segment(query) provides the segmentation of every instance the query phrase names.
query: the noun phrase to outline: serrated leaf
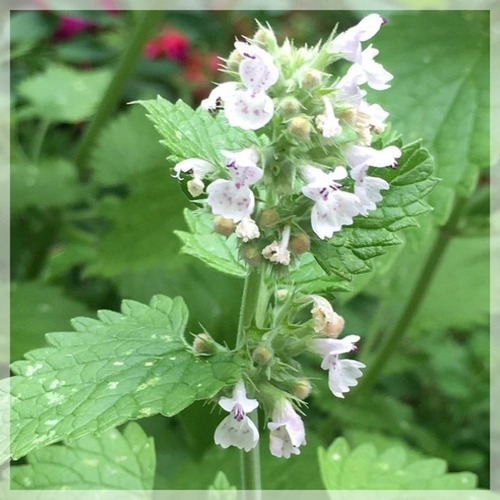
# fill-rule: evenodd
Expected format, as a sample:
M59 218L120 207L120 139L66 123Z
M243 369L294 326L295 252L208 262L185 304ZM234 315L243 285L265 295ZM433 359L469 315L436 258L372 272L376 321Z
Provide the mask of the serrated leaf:
M222 115L213 116L201 108L194 110L186 104L180 100L174 104L158 96L156 100L138 101L148 112L148 116L163 139L159 141L175 156L182 159L187 158L202 158L215 164L223 160L220 150L224 149L233 150L241 149L258 142L256 135L253 131L246 131L237 127L231 127Z
M91 314L86 305L68 297L62 288L47 285L40 282L23 282L21 283L12 283L10 290L10 328L11 360L21 359L25 352L45 345L44 332L62 330L68 327L72 317L88 314Z
M36 165L29 162L22 163L18 161L12 162L10 183L11 189L11 208L14 212L30 207L44 209L53 207L58 208L78 202L84 191L78 180L78 171L75 165L63 158L44 158Z
M387 92L373 94L373 100L391 111L391 123L408 141L422 137L436 160L436 175L443 180L429 199L435 210L435 218L442 223L447 219L446 208L457 187L463 196L468 193L477 175L478 167L489 167L489 13L485 11L420 11L422 12L391 13L387 24L376 37L376 46L380 51L380 62L396 76ZM395 38L402 42L395 45Z
M334 491L343 490L403 490L410 489L425 490L434 489L457 490L476 489L477 479L473 473L447 473L447 463L440 459L417 459L407 454L404 448L400 446L395 446L381 453L371 444L364 444L352 449L344 438L337 438L328 449L319 448L318 457L322 476L326 489Z
M110 429L98 437L89 435L66 445L55 445L31 452L27 457L27 465L15 466L11 468L11 489L34 490L152 490L155 472L155 453L153 440L147 436L137 423L129 423L121 433L115 429Z
M101 69L84 72L57 64L50 64L43 72L22 81L18 88L19 94L26 99L27 105L22 111L22 116L26 118L36 116L55 122L76 123L88 119L94 112L109 81L110 71Z
M246 273L245 267L237 255L236 236L233 234L227 238L214 232L212 219L214 218L209 214L195 214L192 210L185 209L184 216L190 232L175 231L175 234L179 237L183 244L181 252L185 254L190 255L200 260L208 266L225 274L236 277L241 278L245 277Z
M430 210L424 199L438 181L433 176L433 161L418 141L403 147L399 166L395 172L384 171L382 175L390 184L390 189L384 192L384 197L375 210L365 218L357 216L351 226L342 227L344 228L326 243L312 240L312 252L320 265L327 273L333 273L346 280L351 280L353 275L367 272L372 269L372 259L386 253L390 247L400 244L401 240L394 232L417 224L415 217Z
M240 365L228 354L221 353L210 357L195 356L182 336L189 315L181 297L173 299L161 295L153 297L149 305L123 300L121 314L102 312L99 320L78 317L74 322L75 332L51 333L46 336L52 347L32 351L26 354L26 360L13 363L12 370L17 376L11 378L11 455L17 458L37 448L64 439L75 439L92 432L101 432L127 421L159 413L169 416L176 414L196 400L213 397L224 385L236 382L240 375Z
M143 171L163 167L166 173L165 152L159 143L157 134L154 130L141 109L135 107L120 115L104 129L92 153L90 165L94 172L94 178L98 183L106 185L122 184L128 181L129 177ZM165 182L174 182L169 179L165 174Z
M176 264L174 257L177 253L179 245L173 234L173 230L183 227L182 208L185 204L185 198L177 184L172 181L166 168L159 168L143 173L131 180L131 192L126 199L114 199L102 204L99 210L110 222L109 230L96 242L96 258L87 268L88 274L98 274L109 277L116 276L130 272L143 271L154 267L175 268Z

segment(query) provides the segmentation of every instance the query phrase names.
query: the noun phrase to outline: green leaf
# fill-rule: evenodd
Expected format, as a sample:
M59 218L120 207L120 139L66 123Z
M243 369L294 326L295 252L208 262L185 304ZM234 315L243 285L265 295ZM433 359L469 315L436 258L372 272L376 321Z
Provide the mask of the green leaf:
M63 158L44 158L36 165L29 162L22 163L18 161L13 162L11 166L11 211L19 211L28 207L36 207L42 209L63 207L78 202L84 192L83 187L79 184L78 171L75 165Z
M236 491L236 487L231 485L231 484L224 473L225 472L219 471L216 476L213 483L208 487L209 492L208 495L209 500L237 500L238 496Z
M475 186L479 167L490 166L489 152L489 11L422 11L420 12L391 13L387 23L373 42L380 51L379 61L395 76L390 89L382 93L373 93L373 99L391 112L391 123L408 141L422 137L436 161L436 175L443 180L429 199L436 210L435 216L441 224L447 217L447 209L456 187L465 197Z
M196 213L186 208L184 214L190 232L175 231L175 234L179 237L183 244L181 252L185 254L190 255L200 260L208 266L225 274L236 277L243 278L246 274L246 268L237 255L236 236L233 234L226 238L214 231L212 222L213 218L210 214Z
M23 118L40 117L55 122L75 123L86 120L93 114L109 81L110 71L101 69L84 72L57 64L50 64L43 72L22 81L18 88L19 93L27 102L27 107L22 111Z
M43 332L63 330L69 326L71 318L78 316L90 314L89 309L83 304L65 295L63 288L47 285L40 282L24 282L20 283L12 283L10 290L10 325L11 355L12 360L22 359L24 352L46 345Z
M173 236L173 229L183 227L182 208L185 204L185 198L178 186L170 178L167 170L162 167L143 173L131 180L131 192L126 199L106 199L98 210L110 221L110 228L96 243L96 259L87 268L88 273L110 277L130 272L141 271L161 266L175 270L176 264L174 257L178 251L178 242Z
M427 151L417 141L402 148L402 155L399 166L396 171L384 170L383 175L390 184L390 189L386 191L376 210L370 213L368 217L357 216L352 225L345 227L326 243L312 240L312 252L323 269L329 273L333 273L346 280L352 280L353 275L372 271L372 259L386 253L393 245L398 245L402 241L393 233L399 230L417 225L415 217L430 210L424 198L433 188L438 180L433 177L433 163Z
M54 445L30 453L27 457L28 465L15 466L11 468L11 484L13 489L32 490L107 490L111 489L124 490L152 490L155 471L155 453L153 439L148 437L137 423L129 423L122 433L115 429L110 429L98 437L89 435L67 445Z
M180 100L174 104L158 96L156 100L136 101L147 109L148 116L163 139L159 141L177 158L202 158L215 164L224 160L220 151L224 149L235 150L247 147L251 144L257 144L258 140L254 132L243 130L237 127L231 127L223 116L218 115L214 117L200 107L196 111Z
M122 301L122 312L100 311L98 320L78 317L72 322L76 332L50 333L46 338L53 347L32 351L26 355L26 360L13 363L12 370L17 376L11 378L11 455L17 458L37 448L64 439L75 439L92 432L102 432L127 421L159 413L171 417L197 400L213 397L223 386L237 381L240 376L240 367L231 355L223 353L209 357L195 356L182 336L188 317L187 309L181 297L173 299L160 295L153 298L149 306L131 301Z
M103 131L92 154L90 165L94 172L94 178L98 183L106 185L122 184L128 181L131 176L143 171L163 167L165 174L164 183L172 182L167 173L164 150L159 143L157 134L152 128L150 123L139 108L134 107L111 122Z
M380 454L372 444L364 444L352 449L344 438L337 438L328 449L319 448L318 454L321 473L325 487L329 490L404 490L408 489L425 490L433 489L456 490L468 490L476 488L477 480L475 475L467 472L457 473L447 473L447 466L444 460L432 458L410 458L404 447L400 446L391 447Z

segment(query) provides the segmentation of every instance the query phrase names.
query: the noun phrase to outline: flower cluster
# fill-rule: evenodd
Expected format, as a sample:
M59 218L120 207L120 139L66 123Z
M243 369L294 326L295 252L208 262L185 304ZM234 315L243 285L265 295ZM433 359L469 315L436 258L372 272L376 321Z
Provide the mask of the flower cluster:
M248 399L244 381L238 382L234 387L232 397L221 397L217 403L230 414L222 420L215 432L214 442L224 448L232 446L248 451L257 445L259 438L259 432L254 422L248 415L257 409L260 399L266 412L270 416L267 426L270 432L270 451L273 456L286 458L300 453L300 446L306 444L304 423L292 404L292 399L305 399L311 393L311 386L307 379L296 379L292 388L292 394L286 394L277 387L273 387L266 381L260 381L257 377L254 390L258 399ZM356 342L361 338L356 335L348 335L340 340L336 338L342 331L344 324L343 318L334 312L329 302L322 297L316 295L306 296L302 300L313 302L312 317L313 334L306 337L306 342L310 350L322 356L321 368L329 371L329 388L336 397L344 399L344 393L349 392L351 387L357 385L357 379L362 376L361 369L365 367L363 363L349 359L339 359L340 355L357 351ZM261 345L254 350L253 360L258 365L269 366L273 359L273 354L269 348ZM317 335L327 335L326 339ZM198 352L208 352L204 348Z
M288 39L280 46L271 28L261 27L252 39L237 42L223 69L232 79L217 86L200 106L209 112L221 111L229 125L247 130L258 130L269 139L249 142L246 148L234 151L221 150L218 162L201 158L186 158L175 166L176 177L182 179L181 172L190 175L187 188L192 197L201 197L206 193L203 205L215 215L215 230L227 236L234 231L240 242L241 254L251 266L266 261L272 265L289 266L300 253L308 251L310 238L323 240L331 238L345 226L353 224L356 217L366 217L383 198L382 192L390 187L381 169L397 167L401 152L398 147L390 145L381 149L373 147L373 140L385 130L388 113L378 105L366 102L364 84L376 90L386 90L392 77L375 58L379 52L371 45L363 49L362 44L374 36L386 20L377 14L371 14L360 21L357 25L317 46L296 48ZM352 63L343 76L325 72L328 66L342 58Z

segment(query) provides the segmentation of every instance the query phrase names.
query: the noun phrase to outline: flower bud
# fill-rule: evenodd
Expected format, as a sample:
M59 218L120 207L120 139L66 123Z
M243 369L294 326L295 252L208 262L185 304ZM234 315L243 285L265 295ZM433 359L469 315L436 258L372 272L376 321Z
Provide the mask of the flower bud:
M313 321L313 327L315 332L320 333L318 332L325 333L328 337L336 338L343 329L345 322L343 318L334 311L331 305L327 300L320 296L314 295L310 296L314 303L313 309L311 310Z
M268 44L271 42L274 46L277 42L274 32L271 29L263 27L260 27L254 35L252 39L263 44Z
M193 342L193 350L198 353L205 354L214 354L217 352L217 348L216 343L212 337L207 333L201 333L196 335Z
M194 178L188 181L187 184L187 189L191 196L195 198L202 194L204 187L204 183L198 177L194 177Z
M242 248L241 253L242 257L245 261L245 262L251 266L257 266L262 263L263 258L261 254L261 250L255 246L246 246Z
M289 294L289 290L285 288L281 288L276 291L278 300L282 302L286 300Z
M214 228L215 232L224 236L228 236L234 232L235 228L235 224L232 220L219 215L214 218Z
M301 110L301 104L296 98L292 97L285 97L278 105L278 112L283 116L287 118L292 117L298 114Z
M296 255L302 255L310 250L310 238L304 233L303 233L296 236L292 237L289 243L289 249Z
M227 65L228 69L234 71L238 71L240 63L244 58L242 54L237 50L233 50L230 54L227 60Z
M320 86L322 82L322 73L315 69L309 69L302 77L301 82L301 86L306 89L311 90L316 88Z
M308 379L300 379L295 382L291 389L293 394L298 398L302 400L306 399L310 394L312 390L312 386Z
M267 366L271 361L273 357L273 353L270 348L262 345L258 345L252 354L252 359L258 364L262 366Z
M271 209L266 209L261 212L259 219L260 226L263 228L268 229L272 228L278 221L280 217L279 216L279 215L275 210Z
M288 129L291 134L296 137L300 139L307 139L311 133L312 127L310 121L306 117L302 116L298 116L293 118L292 118L288 124Z

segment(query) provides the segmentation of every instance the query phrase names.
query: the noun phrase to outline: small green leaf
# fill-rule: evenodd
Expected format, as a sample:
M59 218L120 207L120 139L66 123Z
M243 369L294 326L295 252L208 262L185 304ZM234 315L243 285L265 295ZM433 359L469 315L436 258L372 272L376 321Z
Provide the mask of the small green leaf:
M66 445L53 445L30 453L27 457L28 465L15 466L11 468L11 484L13 489L32 490L151 490L153 486L156 460L153 439L148 437L137 423L129 423L122 433L115 429L110 429L98 437L89 435Z
M11 166L11 176L10 180L11 192L11 209L15 212L30 207L44 209L53 207L58 208L77 203L84 191L78 180L78 171L75 165L63 158L44 158L36 165L29 162L14 161Z
M236 500L238 497L235 486L231 485L223 471L219 471L216 476L213 483L208 488L209 491L208 496L209 500Z
M165 174L165 183L174 182L169 179L164 150L159 143L157 134L152 128L150 123L139 108L134 107L111 122L103 131L92 154L91 161L91 167L94 171L94 179L101 184L109 185L126 183L132 175L159 167L163 167Z
M196 213L185 208L184 215L190 231L191 232L175 231L175 233L181 240L183 244L182 249L182 253L193 256L212 268L228 275L243 278L246 274L246 270L244 265L238 257L237 253L236 238L234 234L226 238L214 232L211 214Z
M417 458L413 455L408 454L403 446L394 446L379 454L374 445L365 443L355 448L351 449L344 438L337 438L327 450L319 447L318 456L323 481L327 490L406 490L410 489L423 490L435 489L454 490L465 490L476 489L477 479L475 475L467 472L447 474L447 465L444 460L432 458Z
M176 157L181 159L190 158L202 158L215 164L224 160L220 151L224 149L233 150L242 149L258 142L256 135L253 131L246 131L236 127L231 127L223 116L219 115L214 117L204 110L200 108L196 111L180 100L174 104L158 96L156 100L136 101L147 109L148 116L163 139L161 143Z
M100 69L86 72L77 70L57 64L48 65L44 72L38 74L21 82L18 89L21 96L26 99L27 105L22 112L23 118L40 117L55 122L76 123L88 119L94 112L109 81L110 75L109 71Z
M345 280L350 281L354 275L367 272L372 270L372 259L385 254L393 246L402 243L394 232L417 225L415 217L430 210L424 199L438 181L432 176L434 163L427 152L418 141L403 147L399 166L396 171L385 170L382 174L390 184L391 188L384 193L384 197L375 211L371 212L367 217L357 216L351 226L344 227L326 243L312 240L312 252L320 265L326 272L335 274Z
M51 347L28 352L26 360L14 362L11 369L17 376L10 379L11 403L11 455L17 458L35 449L63 439L76 439L92 432L102 432L127 421L160 413L171 417L197 400L213 397L222 387L239 379L241 367L230 354L221 353L210 357L195 356L182 336L188 317L187 308L181 298L172 299L160 295L153 297L149 306L131 301L122 301L122 312L99 311L99 319L77 318L73 320L74 332L53 333L46 335Z

